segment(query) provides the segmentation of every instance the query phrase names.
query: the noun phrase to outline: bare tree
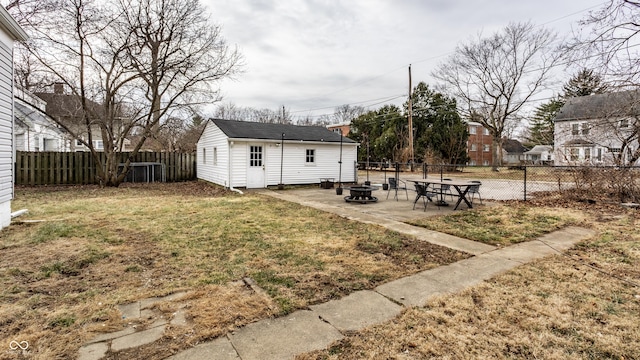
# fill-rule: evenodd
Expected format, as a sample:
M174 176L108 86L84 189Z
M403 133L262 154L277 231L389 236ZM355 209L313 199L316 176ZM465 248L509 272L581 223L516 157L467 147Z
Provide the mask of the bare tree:
M49 71L57 82L65 84L75 98L80 125L59 119L59 124L90 150L97 165L98 176L104 186L117 186L124 180L131 160L149 137L160 128L163 121L173 115L219 99L215 85L219 80L237 73L241 58L237 51L229 48L221 36L220 27L212 24L198 0L141 0L135 1L113 0L108 2L88 0L60 0L58 10L42 19L39 26L30 29L36 34L37 44L30 50ZM122 151L128 136L135 134L139 137L123 168L119 167L118 153ZM104 148L104 162L93 140L99 136Z
M606 77L608 81L618 87L636 86L639 84L640 76L639 50L637 40L640 33L640 1L630 0L608 0L599 10L592 12L584 19L580 23L584 31L575 38L568 46L573 62L598 69L599 73Z
M550 77L548 73L559 57L552 46L556 38L555 33L543 28L538 28L530 23L511 23L502 30L488 37L479 36L476 40L458 46L453 54L436 68L432 75L438 80L448 93L457 98L462 113L467 119L479 122L490 131L493 142L493 163L496 167L501 164L503 135L512 127L514 122L520 121L519 113L533 97L544 89Z

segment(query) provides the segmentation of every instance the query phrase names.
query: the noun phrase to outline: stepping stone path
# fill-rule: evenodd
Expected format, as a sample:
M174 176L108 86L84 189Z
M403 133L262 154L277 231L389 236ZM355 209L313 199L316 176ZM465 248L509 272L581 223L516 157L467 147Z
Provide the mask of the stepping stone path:
M152 310L153 306L159 303L169 301L176 301L183 297L186 293L180 292L161 297L149 298L129 304L119 305L118 308L122 314L122 318L134 322L142 320L147 320L156 319L148 326L140 329L131 323L129 327L117 332L101 334L96 336L79 349L79 353L78 360L98 360L103 358L110 350L114 352L137 347L157 341L162 337L168 324L175 326L185 326L187 322L184 309L179 309L174 315L170 322L158 313Z

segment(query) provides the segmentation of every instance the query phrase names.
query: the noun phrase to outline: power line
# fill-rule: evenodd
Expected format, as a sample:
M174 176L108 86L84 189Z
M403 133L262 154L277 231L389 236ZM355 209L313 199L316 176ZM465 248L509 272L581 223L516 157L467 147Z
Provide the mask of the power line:
M326 96L335 94L353 88L380 78L387 75L405 68L408 64L393 69L389 71L379 75L363 79L350 86L343 88L321 95L309 99L311 100ZM607 3L606 1L599 4L588 7L563 16L553 19L541 24L535 25L538 27L562 20L567 18L584 12L601 6ZM446 53L441 54L411 62L412 64L425 62L429 61L453 54L455 52L451 51ZM329 106L318 108L299 110L294 111L291 113L300 113L318 110L322 110L345 105L354 105L359 103L357 102L333 106ZM325 113L319 116L327 115Z

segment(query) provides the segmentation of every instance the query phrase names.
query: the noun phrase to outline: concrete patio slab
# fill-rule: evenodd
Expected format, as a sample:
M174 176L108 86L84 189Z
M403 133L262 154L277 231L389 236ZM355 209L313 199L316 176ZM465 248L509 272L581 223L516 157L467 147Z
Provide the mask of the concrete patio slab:
M95 343L110 340L124 336L132 334L136 332L136 329L132 327L129 327L119 331L111 333L106 333L98 335L86 343L88 344Z
M378 286L375 291L405 306L419 306L434 296L444 294L449 292L450 286L442 283L422 274L417 274L406 277Z
M225 337L221 337L210 342L200 344L192 348L179 353L168 358L165 360L240 360L240 358L229 340Z
M401 311L402 307L386 298L378 293L371 291L360 291L351 294L341 299L309 307L326 321L342 332L359 330L371 325L383 322L391 319L398 315Z
M550 246L559 251L565 251L571 248L576 242L592 237L597 233L593 230L574 226L575 227L570 227L551 233L545 235L539 238L538 240Z
M92 344L86 345L80 348L78 355L78 360L98 360L103 358L106 354L109 348L108 344L104 343L94 343Z
M157 327L127 335L113 340L111 346L112 351L118 351L122 350L136 347L151 343L158 340L163 336L165 328L164 326Z
M435 268L379 286L374 290L406 306L422 306L432 298L439 295L456 292L477 284L498 274L519 265L519 262L506 260L491 254L477 256L448 265Z
M283 318L270 319L251 324L228 336L242 360L265 360L272 359L277 360L293 358L296 354L322 349L335 341L342 339L342 334L334 327L319 318L317 313L304 310L295 312Z
M140 318L141 314L141 309L140 302L136 302L122 305L118 305L118 308L122 314L123 319L130 318L136 319Z
M494 246L473 241L407 224L403 222L411 219L420 218L441 214L452 213L451 209L431 211L427 213L420 210L412 210L412 202L389 200L383 201L373 204L350 204L341 199L334 198L327 190L319 189L305 189L287 192L279 192L261 189L260 193L284 200L297 203L335 214L348 219L360 222L384 227L388 229L414 237L420 240L476 255L495 250Z

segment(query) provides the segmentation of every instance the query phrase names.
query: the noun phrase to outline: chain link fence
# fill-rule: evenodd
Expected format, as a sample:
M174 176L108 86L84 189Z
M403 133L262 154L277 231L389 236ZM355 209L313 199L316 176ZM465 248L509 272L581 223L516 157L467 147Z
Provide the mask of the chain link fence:
M577 194L587 197L601 198L606 197L615 202L640 202L640 167L570 166L504 166L500 167L484 166L416 164L404 163L370 163L359 162L358 166L359 170L359 182L368 180L373 183L386 183L389 177L395 177L408 181L429 178L478 180L482 182L481 193L483 199L504 200L526 200L542 192L555 192Z

